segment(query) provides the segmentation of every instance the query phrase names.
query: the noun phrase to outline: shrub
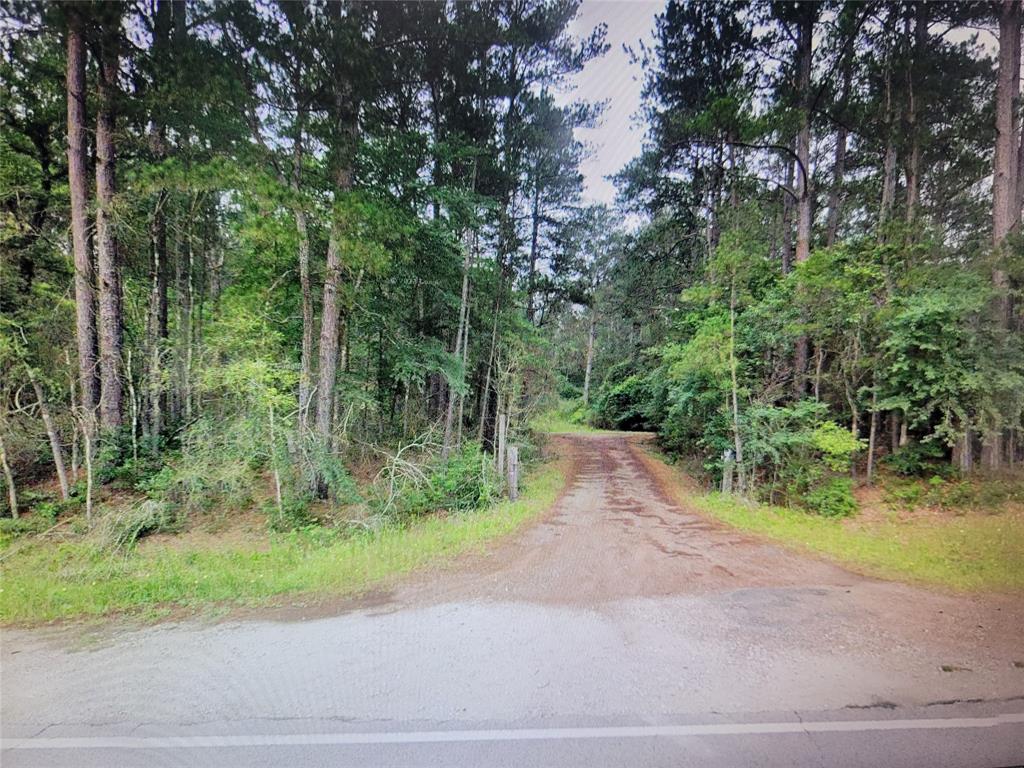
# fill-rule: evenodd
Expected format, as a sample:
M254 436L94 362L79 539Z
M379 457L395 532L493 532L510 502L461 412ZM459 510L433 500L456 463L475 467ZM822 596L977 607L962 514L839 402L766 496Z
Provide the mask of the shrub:
M451 455L447 460L438 463L431 472L429 485L432 504L438 509L449 511L470 511L488 506L498 492L498 480L491 468L491 458L483 452L477 443L469 443L458 452Z
M913 442L902 447L882 460L895 474L905 477L921 477L927 475L933 475L948 476L952 471L950 466L944 461L946 450L938 441L931 440L924 442Z
M33 533L39 533L47 529L51 524L50 519L44 516L36 515L32 515L16 518L0 518L0 536L7 537L16 537Z
M179 519L170 504L151 499L146 499L139 503L129 505L112 511L100 518L94 532L102 547L114 551L123 551L129 549L143 536L153 533L174 530L178 527Z
M918 482L893 483L886 487L885 495L887 503L892 506L908 510L912 510L921 504L925 496L924 488Z
M307 528L316 524L316 518L311 514L308 496L300 497L284 497L280 509L273 500L267 504L265 510L268 526L272 531L281 532L292 531Z
M651 394L647 377L640 373L632 373L628 366L620 365L611 370L595 396L593 408L597 425L603 427L626 430L643 430L652 428L647 414L651 399Z
M395 456L377 477L374 504L379 514L403 518L439 512L458 512L479 509L490 504L500 490L500 481L493 468L493 460L475 443L468 443L445 459L431 457L419 463Z
M852 493L853 487L852 480L847 477L833 477L811 490L803 496L803 506L810 511L825 517L848 517L857 511L857 505Z

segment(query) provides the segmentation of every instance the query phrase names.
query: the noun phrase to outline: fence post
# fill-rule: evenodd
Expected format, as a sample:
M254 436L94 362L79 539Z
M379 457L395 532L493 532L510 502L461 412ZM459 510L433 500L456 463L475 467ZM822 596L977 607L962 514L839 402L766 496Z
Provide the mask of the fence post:
M733 474L735 463L731 449L723 452L723 462L721 492L724 494L732 493L733 483Z
M518 497L518 487L519 465L518 447L511 444L508 448L508 478L509 498L514 502Z

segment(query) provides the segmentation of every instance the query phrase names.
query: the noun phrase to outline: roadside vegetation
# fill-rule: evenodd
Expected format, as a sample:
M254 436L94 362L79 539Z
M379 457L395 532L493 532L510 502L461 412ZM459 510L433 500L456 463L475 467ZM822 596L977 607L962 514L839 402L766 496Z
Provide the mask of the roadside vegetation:
M418 568L441 565L457 555L472 551L514 531L549 508L563 487L566 478L561 463L543 464L527 476L520 499L478 507L474 505L423 515L344 527L311 524L281 532L269 531L261 515L247 518L251 527L239 529L233 512L191 521L191 531L134 541L126 530L60 533L26 541L7 533L0 536L0 555L3 559L0 621L27 623L119 613L154 618L174 609L275 603L287 596L307 600L356 594L388 583L390 579ZM139 529L137 517L119 524Z
M738 529L811 554L820 555L865 574L969 591L1024 592L1024 486L1019 477L990 478L983 481L905 479L886 474L875 489L863 487L856 490L857 504L850 517L825 517L798 508L774 506L706 489L678 464L669 464L661 451L649 451L652 469L663 477L679 505L719 520Z
M539 414L530 422L533 429L540 433L550 434L565 433L588 433L612 432L616 430L602 430L592 425L588 420L590 415L588 409L577 400L569 399L560 399L555 406L546 410Z

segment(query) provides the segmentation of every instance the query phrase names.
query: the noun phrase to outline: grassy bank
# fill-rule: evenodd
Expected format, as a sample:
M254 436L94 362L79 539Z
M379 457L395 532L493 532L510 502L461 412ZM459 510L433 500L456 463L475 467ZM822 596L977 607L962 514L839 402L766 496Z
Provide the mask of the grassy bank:
M786 546L824 556L865 574L942 586L962 590L1024 591L1024 512L1018 508L958 514L908 515L896 511L884 517L861 515L846 519L824 518L801 511L745 502L733 496L701 492L676 468L654 460L656 470L670 481L666 483L682 506L706 514L736 528L777 541Z
M586 413L581 405L581 401L571 400L561 400L556 407L541 413L531 419L530 426L536 432L553 434L568 433L580 433L611 434L617 431L594 428L584 420Z
M144 614L175 607L195 607L217 603L256 605L280 596L300 594L343 595L364 591L422 566L440 563L511 533L549 508L564 486L565 474L559 462L540 467L527 478L520 500L504 502L486 511L418 519L403 527L388 528L378 532L343 536L325 531L271 535L260 543L222 548L192 548L177 546L140 546L124 554L113 555L83 541L52 542L40 540L20 548L1 564L0 622L31 623L120 612Z

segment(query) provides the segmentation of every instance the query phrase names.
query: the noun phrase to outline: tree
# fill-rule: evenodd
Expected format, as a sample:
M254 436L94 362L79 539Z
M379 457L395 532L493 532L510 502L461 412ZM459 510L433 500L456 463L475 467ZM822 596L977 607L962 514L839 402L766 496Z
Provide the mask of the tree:
M115 140L121 35L121 9L115 2L105 6L101 22L99 46L99 104L96 123L96 187L97 191L96 230L98 297L98 334L100 381L100 427L108 432L118 429L123 422L123 402L121 373L123 336L122 283L120 257L115 230L116 159Z
M87 412L93 412L99 403L99 383L97 362L96 298L95 294L93 261L88 236L88 197L86 129L86 48L83 19L78 9L69 4L66 8L67 92L68 181L70 194L72 246L74 256L75 278L76 329L81 407Z

